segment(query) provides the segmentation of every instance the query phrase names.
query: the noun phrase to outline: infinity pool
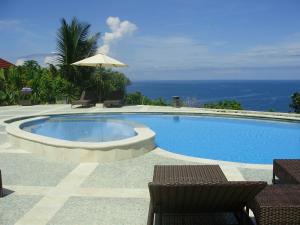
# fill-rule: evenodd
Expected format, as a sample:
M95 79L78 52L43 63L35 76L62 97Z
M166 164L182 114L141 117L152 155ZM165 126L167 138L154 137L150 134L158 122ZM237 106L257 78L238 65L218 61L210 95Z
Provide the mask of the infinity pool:
M70 115L54 116L47 120L43 120L39 122L23 128L34 133L47 136L70 140L103 141L111 140L111 132L113 137L126 138L133 136L135 132L125 125L120 127L119 124L110 126L98 125L104 119L111 119L131 121L137 122L145 125L152 129L156 134L156 142L157 146L168 151L184 155L210 159L249 163L270 164L274 158L300 158L300 123L247 119L219 117L205 116L166 115L162 114L120 114L110 115L89 114L85 115ZM104 137L99 138L99 134Z

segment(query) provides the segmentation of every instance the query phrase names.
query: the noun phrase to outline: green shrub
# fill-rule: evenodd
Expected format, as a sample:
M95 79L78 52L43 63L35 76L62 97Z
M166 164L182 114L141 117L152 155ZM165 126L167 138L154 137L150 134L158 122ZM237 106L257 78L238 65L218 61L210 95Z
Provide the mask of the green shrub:
M293 93L292 97L291 95L292 103L290 104L290 108L292 108L293 109L295 113L300 113L300 94L298 92L294 92L296 93Z
M166 102L163 98L159 97L159 98L151 100L150 105L162 106L166 106L170 105L170 104Z
M126 95L125 100L125 104L132 105L151 105L162 106L166 106L170 105L162 98L153 99L153 100L146 96L145 96L140 92L134 92L136 93L131 93Z
M222 109L224 109L242 110L243 109L240 103L234 100L222 100L224 101L220 101L216 103L207 103L202 106L205 108Z

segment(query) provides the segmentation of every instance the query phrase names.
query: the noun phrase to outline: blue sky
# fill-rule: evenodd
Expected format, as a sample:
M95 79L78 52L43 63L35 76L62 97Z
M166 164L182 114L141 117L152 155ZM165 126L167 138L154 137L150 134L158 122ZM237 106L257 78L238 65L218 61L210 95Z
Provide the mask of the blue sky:
M108 54L128 64L131 67L121 70L133 80L170 79L300 79L300 0L253 0L249 1L235 0L137 0L118 1L114 0L104 1L95 0L77 1L68 1L58 0L46 1L30 0L24 1L0 0L0 57L7 59L15 63L30 59L36 59L42 64L54 55L50 53L56 52L56 33L59 26L59 20L63 17L69 20L75 15L80 21L91 23L93 32L102 32L102 37L99 41L99 47L108 40L109 50ZM113 31L107 19L118 17L117 26L117 31ZM105 38L114 35L112 39Z

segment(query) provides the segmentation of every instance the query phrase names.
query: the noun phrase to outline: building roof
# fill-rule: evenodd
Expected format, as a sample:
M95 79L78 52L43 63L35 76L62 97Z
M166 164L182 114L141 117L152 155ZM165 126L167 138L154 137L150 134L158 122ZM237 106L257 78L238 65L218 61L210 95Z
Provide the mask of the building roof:
M8 67L13 66L15 65L1 58L0 59L0 68L10 68Z

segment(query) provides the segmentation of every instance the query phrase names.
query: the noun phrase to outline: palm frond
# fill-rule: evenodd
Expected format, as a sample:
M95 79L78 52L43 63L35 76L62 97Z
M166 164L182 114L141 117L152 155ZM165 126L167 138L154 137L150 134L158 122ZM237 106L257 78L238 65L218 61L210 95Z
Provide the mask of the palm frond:
M95 54L97 49L97 42L100 36L99 32L91 36L90 31L91 25L87 23L80 22L75 16L69 24L63 17L60 21L61 25L57 33L57 47L58 57L57 61L58 65L61 69L63 76L70 80L75 82L76 80L79 82L83 76L83 74L91 71L91 69L81 68L77 68L71 65L74 62L90 56Z

